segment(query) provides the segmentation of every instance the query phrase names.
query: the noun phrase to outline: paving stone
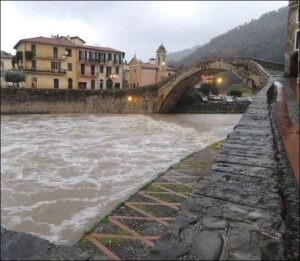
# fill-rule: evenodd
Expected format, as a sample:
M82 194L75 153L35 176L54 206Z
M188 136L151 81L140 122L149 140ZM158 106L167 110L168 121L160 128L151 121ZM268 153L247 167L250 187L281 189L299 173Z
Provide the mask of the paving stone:
M230 226L228 233L226 245L222 259L229 260L284 260L284 255L283 242L281 237L276 237L261 232L255 228L242 223L238 223Z
M67 246L62 246L56 245L44 239L26 233L18 232L11 231L6 229L1 226L1 260L88 260L89 255L84 252L78 250L74 248Z
M195 237L191 246L190 254L191 256L195 256L198 260L218 260L222 252L223 240L219 231L211 231L205 230L198 233L197 233Z

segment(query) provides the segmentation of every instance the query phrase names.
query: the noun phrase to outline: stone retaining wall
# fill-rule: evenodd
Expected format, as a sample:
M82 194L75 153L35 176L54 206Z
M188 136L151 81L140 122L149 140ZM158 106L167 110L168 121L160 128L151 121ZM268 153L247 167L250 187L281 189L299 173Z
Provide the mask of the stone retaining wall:
M200 102L193 102L189 104L181 104L176 106L172 112L179 113L244 113L251 102L234 102L230 103L226 102L211 102L213 101L206 102L202 102L198 101Z
M46 89L34 89L12 88L1 88L1 114L15 114L38 113L152 113L154 109L154 103L156 95L156 89L151 87L146 89L142 88L130 90L118 90L114 91L106 90L74 90ZM128 96L132 97L132 101L128 101Z
M274 133L274 125L272 125L268 101L271 101L269 89L272 85L271 78L265 87L261 90L228 138L211 169L198 183L193 195L182 206L181 212L170 227L167 233L158 240L149 258L153 260L188 260L192 259L199 260L280 260L299 257L299 252L293 248L294 253L286 254L290 252L287 247L296 243L291 243L295 236L288 235L297 233L295 219L295 215L290 215L285 212L290 211L297 201L297 190L289 190L291 201L289 209L287 207L287 200L283 200L283 188L287 188L287 184L283 185L278 162L278 155ZM286 174L292 177L292 171ZM286 227L294 227L294 231Z

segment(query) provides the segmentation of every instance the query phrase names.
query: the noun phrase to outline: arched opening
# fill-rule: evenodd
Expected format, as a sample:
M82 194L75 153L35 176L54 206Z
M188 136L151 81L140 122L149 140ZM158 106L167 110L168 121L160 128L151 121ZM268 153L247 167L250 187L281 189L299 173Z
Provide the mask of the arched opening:
M72 89L73 87L73 82L72 78L69 78L68 81L68 89Z
M297 77L298 75L298 51L294 52L291 56L290 61L290 75L288 76L293 77Z
M109 78L106 82L106 89L112 89L113 87L113 81L110 79Z
M101 78L100 83L100 89L103 89L103 80Z
M198 62L184 68L174 74L167 80L158 83L158 92L155 104L155 108L156 112L165 113L171 112L185 93L198 83L202 75L213 75L220 72L229 71L239 77L249 87L258 90L266 84L268 80L268 76L256 63L243 58L219 57L203 57Z

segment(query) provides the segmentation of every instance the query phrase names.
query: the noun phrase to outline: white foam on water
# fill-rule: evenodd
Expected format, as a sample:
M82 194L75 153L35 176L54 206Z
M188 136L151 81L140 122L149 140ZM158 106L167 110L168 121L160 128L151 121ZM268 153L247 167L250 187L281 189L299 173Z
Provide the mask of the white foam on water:
M77 241L86 230L90 228L101 218L107 214L115 207L144 185L155 178L161 172L184 157L226 137L240 118L240 115L226 115L222 114L210 115L189 114L179 115L98 115L71 114L67 115L26 115L2 116L1 131L1 212L2 224L9 229L31 233L45 238L55 243L71 245Z

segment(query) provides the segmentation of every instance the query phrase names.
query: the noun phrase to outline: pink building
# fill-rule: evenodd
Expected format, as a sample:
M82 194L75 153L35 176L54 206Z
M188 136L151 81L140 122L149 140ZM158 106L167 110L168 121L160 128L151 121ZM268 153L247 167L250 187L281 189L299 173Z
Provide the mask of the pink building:
M166 63L166 56L167 52L164 46L162 44L157 50L156 54L157 54L156 58L151 58L148 63L144 63L136 58L136 55L129 63L129 77L128 81L129 85L129 88L134 88L147 85L156 83L170 76L176 72L175 68L170 67Z

